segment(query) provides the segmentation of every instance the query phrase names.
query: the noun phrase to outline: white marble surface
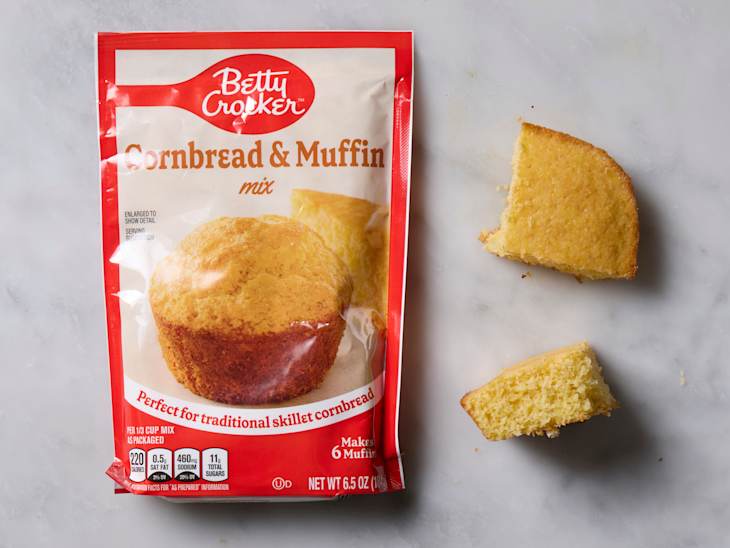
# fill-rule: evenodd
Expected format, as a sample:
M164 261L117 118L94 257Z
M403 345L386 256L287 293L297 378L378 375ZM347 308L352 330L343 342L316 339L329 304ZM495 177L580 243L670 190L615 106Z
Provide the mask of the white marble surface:
M730 6L723 2L315 2L3 2L0 24L0 163L0 350L0 546L449 546L548 547L581 546L719 547L730 545L730 306L728 131L730 124ZM402 427L407 493L308 505L177 505L130 495L114 497L103 471L113 455L101 284L92 33L98 30L184 29L409 28L416 30L416 123ZM532 278L520 279L525 267L484 254L475 238L481 228L495 225L504 200L495 185L506 183L518 116L575 134L608 149L634 178L641 213L640 271L636 282L577 283L569 277L531 267ZM616 415L566 429L560 438L487 443L459 407L459 396L510 362L535 352L585 338L594 344L623 407Z

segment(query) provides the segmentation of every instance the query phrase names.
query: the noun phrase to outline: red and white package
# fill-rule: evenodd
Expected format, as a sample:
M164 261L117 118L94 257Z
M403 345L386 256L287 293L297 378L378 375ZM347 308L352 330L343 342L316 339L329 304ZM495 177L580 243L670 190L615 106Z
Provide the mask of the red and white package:
M205 32L197 33L105 33L98 36L98 94L104 274L116 458L107 472L122 492L176 498L315 498L394 491L405 487L397 439L410 173L413 43L411 32Z

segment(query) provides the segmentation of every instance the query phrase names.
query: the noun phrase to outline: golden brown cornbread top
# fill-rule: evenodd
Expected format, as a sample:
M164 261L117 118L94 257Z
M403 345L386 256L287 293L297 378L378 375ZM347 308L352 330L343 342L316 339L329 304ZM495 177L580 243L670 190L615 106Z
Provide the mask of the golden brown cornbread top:
M605 151L570 135L524 122L516 145L513 163L513 175L508 202L498 231L482 236L490 251L526 262L548 266L589 278L621 277L632 278L637 270L636 257L639 237L638 212L630 178Z
M175 250L158 264L152 277L149 294L153 312L164 321L192 329L225 332L244 331L257 334L283 331L295 323L324 321L343 311L349 303L353 286L346 266L324 243L321 237L303 224L283 216L266 215L258 218L239 218L221 217L200 226L183 239Z
M542 366L548 363L563 360L573 360L587 358L591 360L595 360L595 353L586 341L538 354L503 369L496 378L517 374L522 372L527 369Z

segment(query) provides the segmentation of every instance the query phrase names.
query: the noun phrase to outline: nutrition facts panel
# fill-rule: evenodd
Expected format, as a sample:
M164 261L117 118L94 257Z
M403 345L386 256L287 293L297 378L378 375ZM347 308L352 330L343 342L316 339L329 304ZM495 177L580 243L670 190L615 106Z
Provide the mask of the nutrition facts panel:
M220 448L210 448L201 450L194 448L180 448L173 451L163 448L154 448L146 451L139 448L134 448L129 451L130 470L129 478L132 482L139 483L146 480L159 483L174 480L178 482L194 482L202 479L208 482L221 482L228 479L228 450Z

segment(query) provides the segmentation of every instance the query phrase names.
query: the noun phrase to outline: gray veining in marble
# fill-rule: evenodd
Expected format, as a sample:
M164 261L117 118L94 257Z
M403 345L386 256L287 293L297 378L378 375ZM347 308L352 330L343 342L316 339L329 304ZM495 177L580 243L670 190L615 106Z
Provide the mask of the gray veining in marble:
M74 0L67 2L3 2L0 24L0 188L0 350L0 547L73 546L279 546L730 547L730 279L728 147L730 120L730 6L723 2L500 2L377 1L253 2L98 2ZM413 28L416 32L416 99L410 265L402 417L402 442L409 489L405 494L304 505L177 505L128 495L114 497L103 471L113 457L100 264L93 33L98 30ZM548 271L510 263L482 252L476 238L480 229L496 225L505 197L495 186L509 182L511 152L520 117L580 136L609 150L633 177L641 209L640 277L633 282L578 283L571 277ZM624 407L613 416L566 428L560 438L486 443L458 405L460 396L507 364L535 352L586 338L596 346L608 379Z

